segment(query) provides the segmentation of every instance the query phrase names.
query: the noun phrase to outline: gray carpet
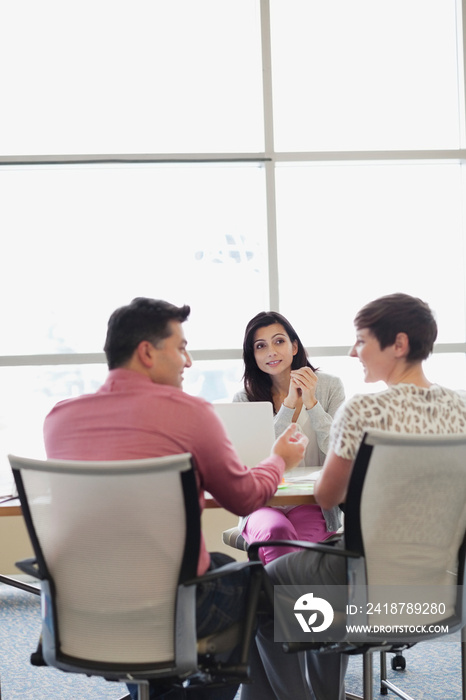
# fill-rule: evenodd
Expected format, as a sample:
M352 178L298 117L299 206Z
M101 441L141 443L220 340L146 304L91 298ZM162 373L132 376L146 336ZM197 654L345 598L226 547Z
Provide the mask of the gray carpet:
M65 673L46 667L32 667L29 662L29 656L36 646L40 631L40 602L37 596L0 584L0 675L2 700L99 700L118 700L126 694L126 686L107 682L101 679ZM405 671L389 671L390 680L417 700L461 700L460 644L458 640L448 641L438 641L420 644L405 652L407 665ZM347 690L354 693L361 692L361 656L351 657L347 677ZM376 681L373 689L376 698L395 698L396 695L380 696ZM378 669L378 657L374 655L374 676Z
M41 627L39 597L12 587L0 583L0 668L1 700L50 700L54 698L58 700L118 700L127 694L126 686L118 683L110 683L98 678L88 678L83 675L65 673L55 669L46 667L35 667L29 664L30 654L36 649Z

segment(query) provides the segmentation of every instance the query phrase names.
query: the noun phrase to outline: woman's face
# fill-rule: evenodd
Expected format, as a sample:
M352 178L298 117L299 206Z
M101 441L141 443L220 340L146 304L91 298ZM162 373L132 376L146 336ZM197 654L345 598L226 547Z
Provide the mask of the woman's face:
M356 329L356 341L350 352L350 355L359 359L363 367L364 373L364 379L365 383L376 382L380 380L387 382L393 367L393 346L381 349L378 339L368 328Z
M292 364L294 355L297 353L298 349L297 341L291 341L282 324L277 323L259 328L255 333L253 343L254 355L257 365L262 371L273 376L289 370Z

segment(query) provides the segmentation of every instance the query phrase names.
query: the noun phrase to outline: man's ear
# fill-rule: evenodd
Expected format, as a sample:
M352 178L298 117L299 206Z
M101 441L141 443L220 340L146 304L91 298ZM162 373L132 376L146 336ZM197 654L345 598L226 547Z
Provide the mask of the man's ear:
M397 357L405 357L409 354L410 348L409 340L408 336L405 332L401 332L397 334L395 341L395 352Z
M141 341L136 349L137 358L144 368L152 368L154 361L154 353L155 347L148 341Z

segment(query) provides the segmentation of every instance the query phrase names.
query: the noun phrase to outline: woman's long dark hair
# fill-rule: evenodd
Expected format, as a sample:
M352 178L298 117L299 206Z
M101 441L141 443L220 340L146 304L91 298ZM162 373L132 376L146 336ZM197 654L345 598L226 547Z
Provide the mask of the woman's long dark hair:
M249 322L246 328L243 344L244 376L243 374L244 387L249 401L268 401L273 404L271 376L259 369L254 354L254 335L259 328L278 323L282 325L292 342L296 341L298 349L293 358L291 369L296 369L307 366L316 371L310 362L304 347L296 332L287 319L277 312L260 312Z

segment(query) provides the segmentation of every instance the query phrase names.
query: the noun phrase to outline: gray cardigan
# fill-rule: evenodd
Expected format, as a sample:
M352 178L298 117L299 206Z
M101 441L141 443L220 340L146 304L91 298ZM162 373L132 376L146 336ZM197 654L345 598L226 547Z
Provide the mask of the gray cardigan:
M337 377L317 371L318 381L316 388L316 398L318 403L311 409L306 411L309 421L306 434L310 441L304 461L309 466L322 466L328 451L330 427L337 409L345 400L343 382ZM276 438L280 435L291 422L294 414L294 409L288 408L282 405L279 411L274 417L274 425ZM339 507L335 507L330 510L323 510L328 532L335 531L341 526L341 513ZM233 401L248 401L246 393L243 389L234 395ZM243 530L248 516L240 518L239 527ZM313 454L312 465L309 460L309 454Z

